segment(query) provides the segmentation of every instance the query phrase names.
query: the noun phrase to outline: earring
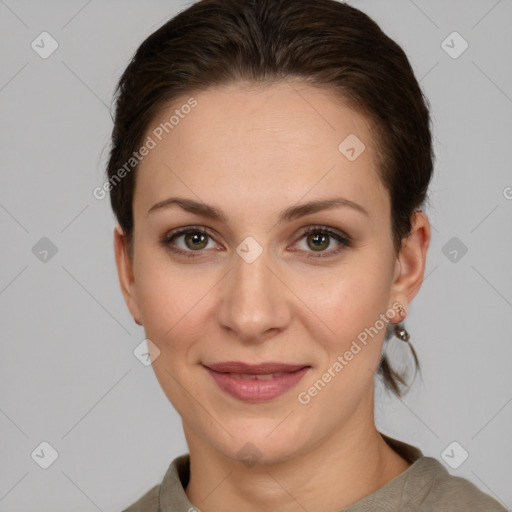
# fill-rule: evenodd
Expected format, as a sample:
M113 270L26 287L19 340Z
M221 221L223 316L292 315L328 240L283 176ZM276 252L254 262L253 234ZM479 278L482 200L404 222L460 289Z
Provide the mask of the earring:
M408 332L402 324L395 324L394 329L394 333L395 337L396 337L402 341L407 342L409 342L410 336Z
M398 323L394 325L394 333L395 337L396 337L402 341L407 342L409 342L410 336L408 332L402 323L406 316L406 312L404 307L401 305L399 305L399 311L401 318L401 322Z

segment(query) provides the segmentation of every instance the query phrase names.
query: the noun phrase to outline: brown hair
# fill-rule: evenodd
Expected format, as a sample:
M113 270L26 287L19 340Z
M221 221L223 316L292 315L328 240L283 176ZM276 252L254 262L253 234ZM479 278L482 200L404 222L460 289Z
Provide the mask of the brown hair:
M234 82L244 81L262 85L275 83L289 78L334 91L372 122L378 152L380 177L390 195L392 232L395 249L399 250L402 240L410 234L412 214L423 207L433 168L433 156L428 105L406 56L401 47L388 37L370 17L355 8L335 0L201 0L175 16L153 33L141 44L120 79L115 92L116 103L111 149L107 168L111 205L118 221L126 236L131 257L133 225L132 205L136 180L136 165L120 179L118 172L140 146L152 120L175 99L184 94ZM403 393L399 384L405 385L404 377L394 371L383 353L378 370L387 388L400 397ZM419 366L414 350L411 346L417 370Z

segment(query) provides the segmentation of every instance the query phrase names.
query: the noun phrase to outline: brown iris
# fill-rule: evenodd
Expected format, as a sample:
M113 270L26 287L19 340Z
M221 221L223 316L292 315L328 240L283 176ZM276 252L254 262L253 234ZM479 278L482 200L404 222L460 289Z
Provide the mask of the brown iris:
M206 246L208 242L208 238L205 234L197 232L186 233L184 238L186 243L187 247L193 250L202 249ZM189 245L188 241L193 242ZM199 243L204 245L198 245Z
M329 238L327 235L318 233L314 233L307 236L308 245L311 240L313 243L312 248L316 250L321 250L326 249L329 245Z

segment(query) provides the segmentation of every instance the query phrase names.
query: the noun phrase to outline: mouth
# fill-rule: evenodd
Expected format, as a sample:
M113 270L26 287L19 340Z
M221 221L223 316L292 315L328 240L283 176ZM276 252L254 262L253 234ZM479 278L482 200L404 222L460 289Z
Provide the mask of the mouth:
M248 402L259 402L271 400L283 394L298 384L298 383L310 369L311 365L295 365L271 362L251 365L244 362L227 362L203 365L221 390L236 399Z

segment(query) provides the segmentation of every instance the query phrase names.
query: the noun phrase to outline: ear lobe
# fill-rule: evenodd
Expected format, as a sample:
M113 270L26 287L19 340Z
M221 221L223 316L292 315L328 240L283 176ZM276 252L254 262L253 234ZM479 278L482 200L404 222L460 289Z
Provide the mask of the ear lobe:
M431 231L429 222L425 213L418 211L413 214L411 234L402 241L402 246L398 254L397 265L398 270L395 274L395 278L392 292L395 300L399 302L407 309L408 304L412 301L420 289L423 281L426 262L426 256L431 238Z
M121 227L117 224L114 230L114 244L116 265L121 289L126 303L135 321L138 325L142 325L140 318L140 313L138 305L133 268L133 263L128 254L127 241L124 233Z

